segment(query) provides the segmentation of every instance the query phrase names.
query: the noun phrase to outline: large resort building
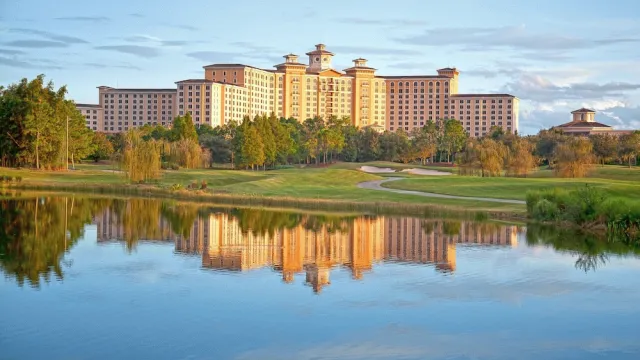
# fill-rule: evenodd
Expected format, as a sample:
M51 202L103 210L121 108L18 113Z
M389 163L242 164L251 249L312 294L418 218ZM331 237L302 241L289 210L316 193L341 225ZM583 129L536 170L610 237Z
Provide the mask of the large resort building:
M376 74L376 69L368 66L366 58L353 59L353 66L341 71L332 68L333 53L327 50L324 44L318 44L313 51L307 52L308 61L304 63L294 54L285 55L282 63L275 65L273 69L264 69L242 64L215 64L204 66L204 78L178 81L175 89L119 89L103 86L99 87L99 105L90 105L102 111L97 119L87 119L87 126L95 131L120 132L146 124L170 126L174 116L190 113L196 126L206 124L215 127L234 121L240 122L243 117L274 114L279 117L295 118L299 121L315 117L326 119L333 117L349 118L352 124L359 127L369 126L378 131L402 129L407 132L423 126L429 121L439 122L448 119L458 119L471 137L486 135L492 126L498 126L511 133L518 130L518 98L508 94L458 94L459 73L456 68L438 69L436 75L385 76ZM88 110L85 103L80 109Z

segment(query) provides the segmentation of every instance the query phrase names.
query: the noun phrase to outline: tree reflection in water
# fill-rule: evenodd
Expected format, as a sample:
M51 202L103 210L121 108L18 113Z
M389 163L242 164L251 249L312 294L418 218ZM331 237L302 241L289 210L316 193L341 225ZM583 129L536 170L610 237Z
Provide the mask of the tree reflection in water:
M94 214L104 208L108 201L98 200L80 199L72 196L68 197L56 197L44 196L39 198L0 201L0 267L6 275L15 277L17 282L21 287L26 281L33 287L39 287L42 279L47 282L54 276L59 279L63 279L63 271L61 263L66 252L75 245L77 241L84 233L85 225L90 224Z
M428 241L440 241L436 248L451 253L442 255L450 258L441 268L455 271L455 243L479 243L494 244L496 234L504 230L505 226L497 223L434 219L394 218L333 214L305 214L289 211L271 211L260 209L208 207L190 203L151 199L113 199L80 197L69 195L0 200L0 267L6 276L13 277L20 286L26 283L36 288L53 277L63 280L65 267L73 266L71 261L65 261L64 256L84 234L85 226L92 223L107 225L117 229L115 234L98 234L99 240L109 236L124 243L127 251L134 251L139 241L175 241L177 252L179 242L194 236L193 231L203 231L198 226L217 214L224 214L225 218L233 219L241 234L273 238L276 233L285 230L301 229L311 234L319 234L314 246L332 256L333 247L323 243L335 234L351 234L353 252L349 256L359 255L358 269L367 269L374 258L425 263L430 261ZM596 234L579 232L548 226L528 225L526 235L527 243L551 246L557 250L577 255L575 267L588 273L606 265L610 255L640 254L639 244L615 238L606 239ZM301 251L294 242L283 244L287 253L282 255L291 257ZM371 250L373 231L381 237L381 249ZM203 251L201 245L189 248L187 252ZM235 246L242 246L243 242L237 242Z
M608 263L610 254L619 255L640 255L640 246L636 243L630 243L624 239L609 235L564 228L548 225L532 224L527 227L526 238L528 244L541 244L551 246L556 250L570 253L577 257L575 267L586 272L594 271Z

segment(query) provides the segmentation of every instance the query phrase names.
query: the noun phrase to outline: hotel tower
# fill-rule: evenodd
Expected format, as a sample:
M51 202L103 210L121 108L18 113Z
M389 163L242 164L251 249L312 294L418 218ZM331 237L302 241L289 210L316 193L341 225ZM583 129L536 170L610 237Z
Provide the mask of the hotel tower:
M295 118L299 121L315 117L326 119L333 117L348 117L353 125L360 127L370 126L378 131L402 129L406 131L423 126L430 120L438 122L448 119L458 119L471 137L483 136L493 126L499 126L507 132L518 131L518 98L508 94L458 94L459 72L456 68L440 68L435 75L417 75L387 76L376 74L376 69L369 66L365 58L354 59L352 66L341 71L333 68L332 63L334 55L324 44L317 44L315 49L306 53L307 59L304 63L297 54L286 54L282 63L274 65L274 69L265 69L243 64L213 64L204 66L204 78L177 81L174 89L121 89L99 86L99 104L77 104L80 111L87 116L87 127L96 131L118 132L146 124L170 126L174 116L190 113L196 125L207 124L214 127L233 121L241 121L243 117L275 113L277 117Z

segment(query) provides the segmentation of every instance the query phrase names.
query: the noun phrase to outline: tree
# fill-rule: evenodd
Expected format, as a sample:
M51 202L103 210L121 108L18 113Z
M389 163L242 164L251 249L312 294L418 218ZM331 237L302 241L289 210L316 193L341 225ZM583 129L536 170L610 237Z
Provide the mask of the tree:
M256 116L254 119L254 125L260 136L262 140L264 156L265 158L264 162L264 166L268 165L272 165L275 163L277 156L277 146L276 141L273 130L268 118L265 116Z
M293 127L283 123L272 113L268 119L268 123L271 128L275 140L276 158L276 162L282 164L288 163L289 157L296 152L296 148L294 140L292 137Z
M199 136L199 142L204 149L208 149L211 155L210 162L210 166L214 163L219 163L226 164L232 162L232 146L230 141L223 136L219 135L213 135L206 133Z
M454 119L447 119L444 124L444 129L442 137L442 148L447 154L447 162L450 162L450 158L458 152L462 150L464 143L468 136L460 122Z
M506 161L507 176L522 176L526 177L528 173L537 167L537 159L533 154L534 148L532 143L519 137L515 142L512 143L509 149Z
M379 154L380 150L380 134L376 131L370 127L364 127L358 134L357 146L358 150L357 149L358 156L357 161L362 162L372 161L378 159Z
M178 116L174 119L173 124L171 131L170 138L171 141L177 141L183 139L191 139L197 142L198 135L195 127L192 120L191 114L188 111L187 114L183 116Z
M88 157L97 162L101 160L105 160L110 158L114 152L114 148L112 143L107 137L105 133L100 132L96 132L93 137L93 142L94 144L93 153Z
M465 176L470 176L479 174L480 172L481 165L479 161L479 149L480 145L478 139L468 139L463 151L459 155L456 159L456 163L458 164L459 168L459 174Z
M506 147L501 143L489 138L484 138L480 144L478 154L478 161L480 168L481 176L484 177L500 176L504 167L504 164L507 151Z
M321 130L324 129L324 121L318 117L313 117L315 118L305 120L303 124L302 134L304 147L305 147L307 155L307 163L309 163L309 158L313 159L318 164L318 154L322 151L321 134Z
M260 166L264 164L265 160L265 156L263 143L259 133L255 126L252 125L247 127L244 133L242 149L242 164L252 169L256 166Z
M80 160L88 158L95 151L96 147L94 132L85 126L84 117L75 108L75 104L67 104L69 114L68 135L69 133L68 146L68 150L72 166L75 170L75 158Z
M634 133L628 134L623 135L620 140L621 146L621 157L627 160L629 169L630 167L631 169L632 161L635 160L640 153L640 131L635 131Z
M485 177L500 176L503 170L507 149L503 144L494 140L490 136L479 140L474 139L467 142L465 150L457 161L460 167L460 175L478 175Z
M414 128L411 133L412 143L412 147L415 151L415 156L421 159L421 164L424 165L426 164L426 160L434 155L437 149L437 143L436 134L429 131L424 127L422 128Z
M536 155L540 157L544 161L546 161L549 166L553 167L554 154L556 153L556 148L562 143L566 141L569 138L560 131L553 129L549 130L544 130L540 131L536 139Z
M67 156L67 144L70 145L70 154L71 158L87 153L91 145L86 136L85 119L79 112L72 101L65 99L67 91L65 86L55 89L51 81L45 84L44 75L40 75L32 80L23 79L17 84L13 84L6 88L0 86L0 156L4 165L31 165L38 169L44 168L51 169L66 168ZM67 124L69 128L69 139L67 139Z
M202 162L203 153L199 143L191 139L182 139L180 140L169 143L169 154L168 159L170 163L176 164L182 167L189 169L200 167Z
M600 163L604 166L605 162L608 162L612 160L617 156L618 152L618 138L609 134L599 134L591 135L590 139L592 143L594 154L600 161Z
M594 162L593 147L591 143L588 139L575 137L567 139L566 141L557 146L553 159L556 164L555 169L556 174L562 177L584 177L592 167Z
M122 163L125 174L130 181L137 182L144 182L159 178L161 165L160 152L159 146L155 140L145 141L142 137L140 131L136 129L130 129L124 137L124 142L122 158Z
M345 138L343 133L342 128L349 124L349 117L344 117L340 119L334 116L329 120L326 128L325 139L330 157L330 161L333 161L333 153L340 153L345 145Z
M358 155L358 138L359 132L358 128L350 124L346 124L342 129L342 134L344 141L344 145L340 154L341 160L349 162L353 162L357 161Z

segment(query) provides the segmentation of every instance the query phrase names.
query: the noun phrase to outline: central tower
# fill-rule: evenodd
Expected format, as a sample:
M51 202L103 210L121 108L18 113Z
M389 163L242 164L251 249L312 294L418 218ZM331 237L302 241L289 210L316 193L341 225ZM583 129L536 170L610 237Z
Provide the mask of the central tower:
M332 52L326 50L326 46L323 44L319 44L315 45L316 49L312 51L305 54L309 56L309 64L308 71L316 73L327 69L331 69L331 62L334 55Z

